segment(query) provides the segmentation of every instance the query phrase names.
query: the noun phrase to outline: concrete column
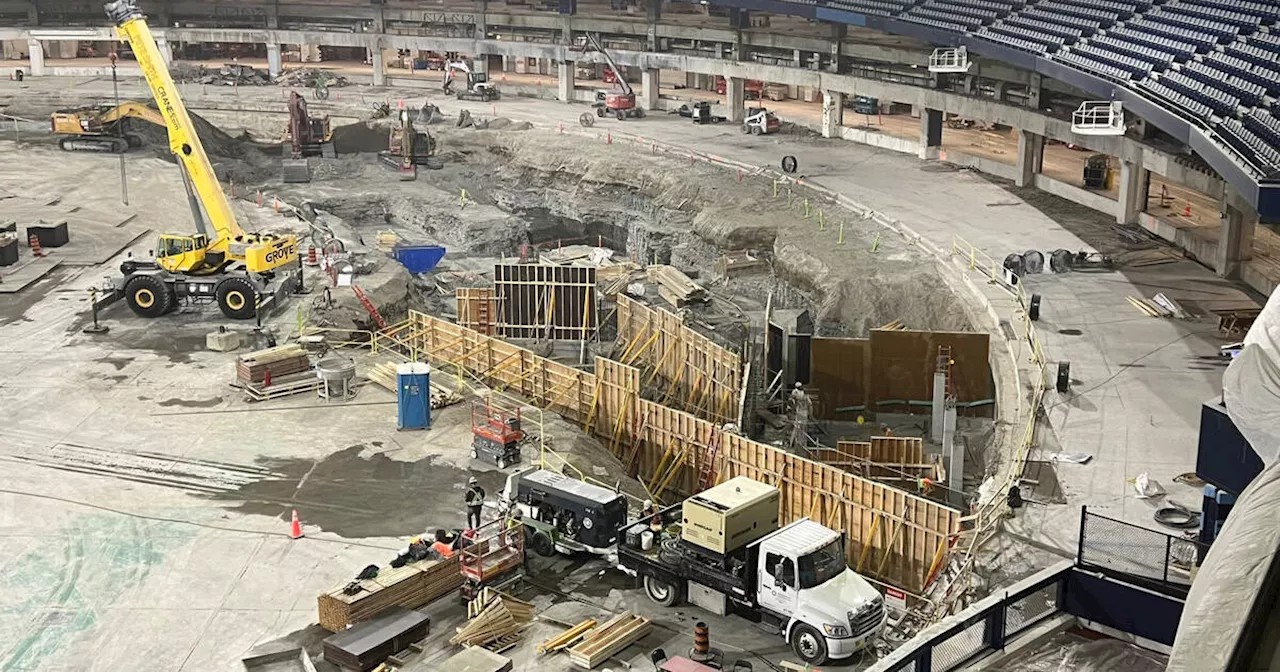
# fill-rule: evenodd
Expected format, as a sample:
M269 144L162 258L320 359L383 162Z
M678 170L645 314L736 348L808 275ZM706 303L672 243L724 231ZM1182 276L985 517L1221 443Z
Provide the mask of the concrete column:
M379 3L373 5L372 32L374 33L381 34L386 32L385 27L385 22L383 8L383 4ZM269 3L274 6L276 2Z
M155 38L157 47L166 66L170 66L173 62L173 51L166 38L162 37Z
M640 104L643 109L650 110L658 110L660 95L660 70L656 69L645 69L642 73L642 95Z
M1041 110L1041 96L1042 92L1041 85L1042 78L1040 74L1032 72L1030 76L1027 88L1027 108Z
M1122 160L1121 166L1119 190L1116 215L1116 221L1120 224L1135 224L1138 220L1138 214L1145 209L1147 202L1146 184L1148 184L1147 171L1142 165Z
M562 17L561 36L563 44L569 45L573 44L572 14L563 14Z
M659 51L659 44L657 32L657 27L661 17L661 0L649 0L647 4L647 47L649 51Z
M561 101L565 103L570 103L574 102L574 92L575 62L571 61L563 61L558 63L558 96Z
M473 72L483 74L489 74L489 59L487 55L479 54L474 57L472 61L472 68Z
M932 404L931 410L930 439L935 442L942 444L945 422L946 400L946 372L935 372L934 376Z
M729 77L726 80L726 105L728 109L729 121L740 123L745 119L745 82L744 78Z
M307 44L299 44L299 49L300 61L306 63L316 63L321 62L322 57L319 45Z
M938 158L942 140L942 132L944 112L940 110L924 108L920 116L920 140L921 150L920 159L933 160Z
M266 43L268 71L273 78L282 73L282 66L281 45L274 43Z
M1251 259L1257 223L1246 215L1243 211L1223 201L1220 212L1220 230L1216 268L1217 274L1224 278L1238 277L1242 261Z
M691 72L685 72L685 87L691 89L698 88L698 74Z
M385 85L385 59L383 51L380 47L375 46L372 50L372 77L374 86L381 86Z
M1044 137L1022 129L1018 129L1018 150L1016 186L1020 187L1033 186L1035 182L1035 175L1041 172L1043 161Z
M842 136L842 127L844 103L844 93L824 89L822 105L822 136L828 138Z
M38 77L45 75L44 56L43 46L40 40L34 39L28 39L29 63L29 75Z

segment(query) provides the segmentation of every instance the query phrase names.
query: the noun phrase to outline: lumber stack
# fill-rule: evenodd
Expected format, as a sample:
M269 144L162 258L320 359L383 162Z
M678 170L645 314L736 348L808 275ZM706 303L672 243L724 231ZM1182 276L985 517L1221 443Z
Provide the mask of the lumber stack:
M533 620L533 605L500 592L485 588L468 606L469 621L458 628L450 643L455 645L478 646L499 652L511 647L519 640L521 631Z
M597 625L597 621L593 619L588 619L581 622L558 635L542 642L536 648L537 654L555 653L575 644L593 628Z
M458 590L462 582L458 556L445 560L425 560L411 563L399 568L383 568L375 579L358 580L362 590L353 595L343 594L345 584L318 596L319 625L332 632L341 632L353 624L372 618L389 607L396 606L414 609Z
M311 370L311 363L304 348L297 344L288 344L249 353L236 358L236 377L241 384L262 383L266 372L270 371L273 379L279 379L286 376Z
M628 610L590 631L585 635L580 643L569 650L570 659L575 665L587 669L592 669L645 636L651 629L650 619L635 615Z
M648 273L650 280L658 284L660 296L675 308L683 308L693 303L706 301L708 297L706 290L692 280L684 273L669 265L653 265L648 267Z
M380 362L368 368L365 373L366 378L393 393L397 392L397 381L396 364L391 362ZM435 380L430 380L430 407L434 410L462 402L462 396L455 392L436 383Z

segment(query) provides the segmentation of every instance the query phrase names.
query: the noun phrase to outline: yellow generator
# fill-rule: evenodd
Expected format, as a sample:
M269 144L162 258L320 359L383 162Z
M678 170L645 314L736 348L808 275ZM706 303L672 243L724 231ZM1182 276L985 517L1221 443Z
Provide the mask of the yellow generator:
M778 529L780 496L778 488L742 476L731 479L687 499L683 502L681 534L684 540L723 556Z

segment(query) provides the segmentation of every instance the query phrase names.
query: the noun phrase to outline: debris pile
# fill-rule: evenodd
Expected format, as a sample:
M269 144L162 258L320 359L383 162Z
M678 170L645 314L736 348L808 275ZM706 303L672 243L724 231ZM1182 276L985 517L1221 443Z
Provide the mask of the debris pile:
M344 87L349 85L347 78L328 70L313 68L298 68L285 71L275 81L283 86L296 87L315 88L318 81L323 81L323 87Z
M484 588L479 596L468 605L468 614L470 618L467 623L457 628L456 634L449 640L452 645L481 646L497 653L514 646L521 638L520 632L533 620L533 605L489 588Z

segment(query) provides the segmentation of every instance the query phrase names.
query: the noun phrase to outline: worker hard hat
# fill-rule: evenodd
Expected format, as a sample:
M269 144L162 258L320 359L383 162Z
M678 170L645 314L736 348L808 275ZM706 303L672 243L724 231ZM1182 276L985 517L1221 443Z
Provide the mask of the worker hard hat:
M478 483L478 480L474 476L469 478L468 483L470 485L474 485Z
M644 500L643 505L643 509L648 509L653 507L653 503L652 500Z
M523 512L520 508L516 508L513 514L513 517L517 519L521 519L523 516Z
M799 389L803 387L803 384L799 381L797 381L794 386L795 386L795 388Z

